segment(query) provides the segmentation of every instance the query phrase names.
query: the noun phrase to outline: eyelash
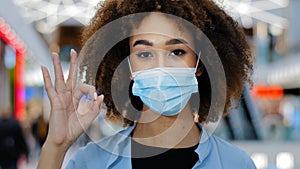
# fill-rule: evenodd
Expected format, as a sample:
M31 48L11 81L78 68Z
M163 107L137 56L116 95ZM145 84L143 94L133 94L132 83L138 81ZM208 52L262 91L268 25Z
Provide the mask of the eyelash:
M187 53L185 52L187 51L185 51L181 49L177 49L173 50L170 54L171 55L177 56L181 56ZM180 52L180 54L176 54L178 55L174 54L174 52Z
M145 58L149 57L150 54L152 57L152 53L147 51L143 51L136 54L136 55L141 58ZM147 54L147 56L142 56L146 54Z
M171 57L172 56L181 56L187 53L185 52L187 51L185 51L181 49L176 49L170 52ZM143 51L136 54L136 55L141 58L146 58L153 55L152 54L152 53L147 51ZM177 53L176 55L174 52L179 52L180 54ZM146 54L148 56L142 56Z

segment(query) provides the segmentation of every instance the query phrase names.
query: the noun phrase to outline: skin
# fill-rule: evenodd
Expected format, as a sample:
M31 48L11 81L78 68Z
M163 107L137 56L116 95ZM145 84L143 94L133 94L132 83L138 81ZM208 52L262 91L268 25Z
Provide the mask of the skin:
M55 52L52 56L53 58L53 62L55 73L55 84L53 87L49 72L47 68L42 66L42 71L44 79L45 86L51 105L50 119L49 128L49 132L46 140L43 146L40 157L39 163L37 168L50 169L61 168L62 163L65 155L68 149L80 134L91 125L92 121L96 118L98 114L100 109L100 105L103 100L103 95L96 97L92 107L87 112L83 113L77 113L74 107L79 107L79 100L84 93L88 93L92 96L94 96L95 90L94 86L84 85L75 86L77 71L77 66L78 62L77 57L77 53L72 49L70 54L71 58L71 61L68 78L66 82L65 82L59 57Z
M131 53L130 57L131 67L133 72L158 67L195 67L196 63L196 56L192 49L194 45L192 37L187 30L180 30L175 21L168 18L159 13L153 12L148 17L144 18L139 27L133 30L133 35L130 39L130 45ZM194 122L192 112L188 104L187 104L183 111L177 115L169 117L159 115L144 105L139 122L136 127L133 133L133 137L136 141L146 145L167 148L181 148L190 147L197 144L199 142L200 132L197 126ZM197 71L197 75L202 74ZM156 32L154 33L146 33L148 32Z
M79 100L83 94L88 93L93 97L95 92L95 87L86 85L75 86L78 65L77 54L73 49L70 54L71 58L68 78L65 82L59 57L55 52L53 55L53 62L55 74L55 83L53 85L47 68L42 66L42 70L45 86L51 105L50 119L48 136L42 149L37 169L57 169L61 168L64 157L68 149L75 141L91 124L98 115L101 103L103 102L103 95L96 97L92 106L87 111L77 113L75 108L79 108ZM185 31L180 30L175 21L169 19L158 13L153 13L142 20L141 26L133 30L133 34L140 34L130 38L130 49L132 54L130 60L133 71L143 70L155 67L173 66L178 67L195 67L196 63L196 57L192 49L194 45L192 40L192 36ZM169 148L181 148L188 147L198 144L200 137L200 131L196 125L190 108L188 105L177 115L169 117L165 116L160 116L144 105L142 112L141 119L133 133L133 137L136 141L146 145ZM155 53L154 62L149 62L148 66L141 64L141 59L135 55L140 51L146 50L150 49ZM170 60L166 57L177 57L182 54L176 49L184 50L185 54L180 57L173 65L168 65ZM186 43L169 43L173 38L178 39L183 39ZM145 41L150 42L153 46L145 45ZM137 40L143 40L143 43L135 44ZM202 73L197 71L196 75L200 75ZM156 32L156 34L150 33L148 32Z
M131 56L130 56L132 71L136 71L143 70L151 68L160 67L195 67L196 59L195 55L193 52L194 45L192 37L187 30L180 30L176 22L166 17L158 12L153 12L147 17L143 19L139 27L134 29L132 32L133 35L130 39L130 48ZM185 51L187 54L179 54L180 51ZM173 57L178 56L180 57Z

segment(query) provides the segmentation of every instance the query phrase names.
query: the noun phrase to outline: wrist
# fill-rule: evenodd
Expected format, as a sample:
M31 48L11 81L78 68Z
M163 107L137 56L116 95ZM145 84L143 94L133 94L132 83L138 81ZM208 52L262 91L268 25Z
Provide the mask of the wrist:
M61 145L54 144L54 143L48 140L46 140L42 147L42 148L39 161L37 168L38 169L60 169L64 160L65 155L69 147Z
M63 154L67 152L67 151L70 146L69 146L65 144L56 144L53 142L47 139L46 140L42 147L43 150L48 152L51 151L53 153L59 153L59 154L63 153Z

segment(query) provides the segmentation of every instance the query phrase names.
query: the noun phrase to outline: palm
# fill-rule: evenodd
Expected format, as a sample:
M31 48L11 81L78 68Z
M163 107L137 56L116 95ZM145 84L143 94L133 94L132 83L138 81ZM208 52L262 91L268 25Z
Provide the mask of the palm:
M55 74L55 87L53 86L47 69L43 67L42 69L46 88L51 104L51 111L49 129L48 139L53 143L57 145L63 145L70 146L75 140L92 122L97 116L99 111L99 107L103 99L103 96L99 97L94 101L93 105L89 107L85 113L79 112L78 114L77 110L81 96L86 93L89 93L92 97L95 91L94 86L86 85L75 85L77 74L77 57L74 51L71 54L71 64L68 78L66 83L63 78L62 69L59 60L58 55L54 54L53 58Z

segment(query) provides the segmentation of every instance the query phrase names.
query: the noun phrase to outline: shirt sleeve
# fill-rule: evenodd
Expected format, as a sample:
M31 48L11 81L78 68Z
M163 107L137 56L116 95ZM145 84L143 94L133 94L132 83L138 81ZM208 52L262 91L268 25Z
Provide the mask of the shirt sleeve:
M247 168L245 169L257 169L252 159L249 157L247 161Z
M72 156L70 160L66 162L66 167L63 168L67 169L92 169L105 168L107 162L110 156L110 155L107 151L103 150L100 146L93 142L91 142L87 144L87 145L76 150L75 154Z
M70 159L67 164L65 168L66 169L80 169L87 168L87 167L83 159L83 157L80 157L82 152L81 151L83 150L79 149L75 156Z
M69 161L66 167L66 169L74 169L75 167L75 161L73 159Z

